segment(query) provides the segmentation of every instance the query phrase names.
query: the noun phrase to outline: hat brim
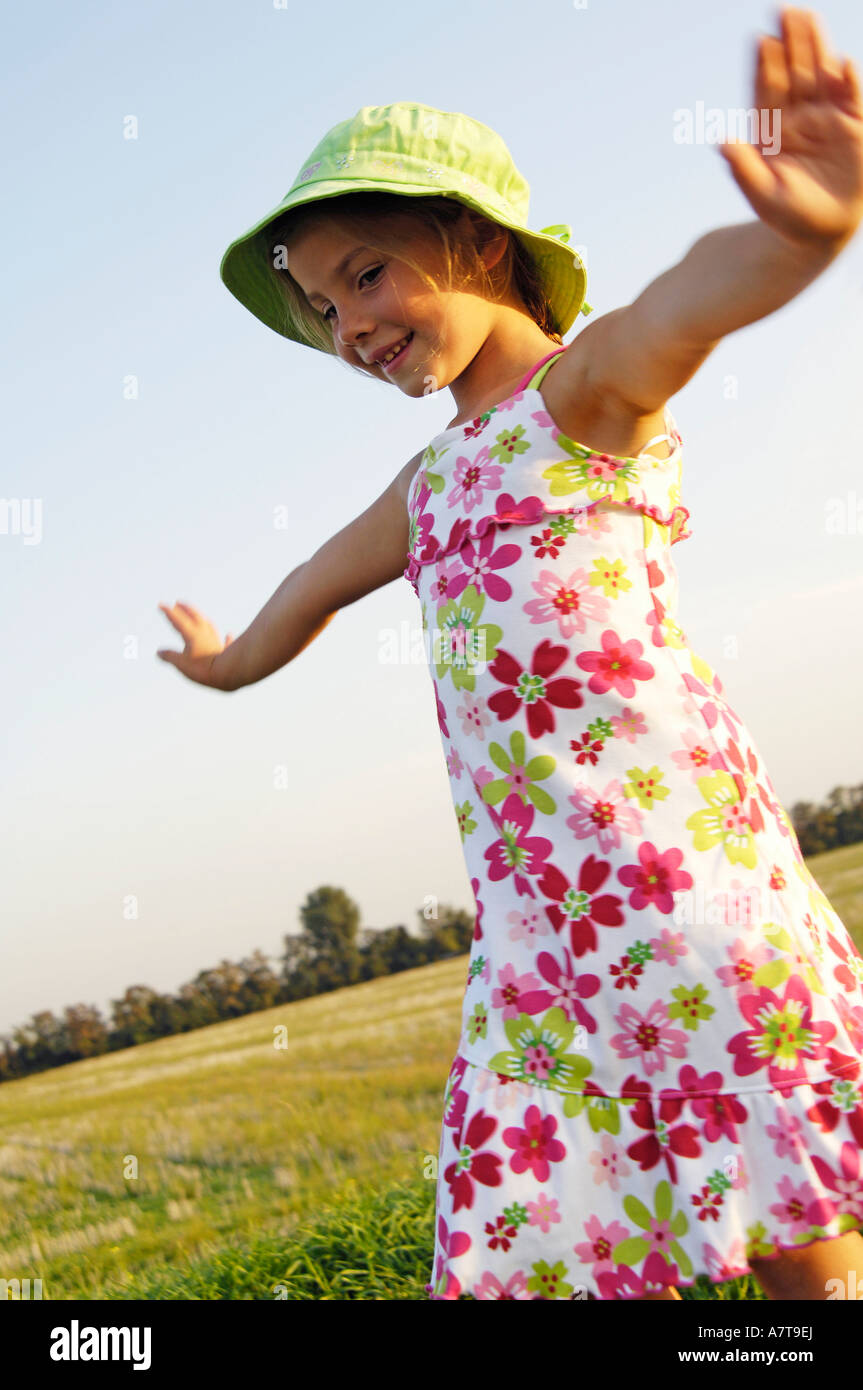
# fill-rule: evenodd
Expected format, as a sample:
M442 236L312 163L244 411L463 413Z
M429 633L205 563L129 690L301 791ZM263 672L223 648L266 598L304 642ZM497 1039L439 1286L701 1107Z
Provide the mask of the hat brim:
M229 245L220 263L220 278L234 297L265 325L282 336L320 351L326 351L305 337L299 324L293 320L269 262L269 245L264 233L268 227L294 208L355 192L389 192L408 197L434 197L428 186L355 178L351 180L324 180L291 193L244 234ZM468 193L443 185L436 193L462 203L490 220L507 227L520 238L535 262L553 313L557 330L562 336L571 327L583 305L586 289L586 271L578 253L556 236L532 231L498 214L493 215Z

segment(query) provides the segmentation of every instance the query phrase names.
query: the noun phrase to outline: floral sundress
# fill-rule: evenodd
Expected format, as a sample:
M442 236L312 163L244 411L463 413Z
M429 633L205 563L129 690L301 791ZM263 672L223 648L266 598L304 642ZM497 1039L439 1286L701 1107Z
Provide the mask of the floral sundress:
M810 871L752 736L726 699L719 675L691 649L675 617L678 587L671 546L692 534L680 499L681 438L667 409L666 428L634 459L594 452L559 431L538 388L562 347L531 368L513 395L472 422L438 433L427 447L410 490L408 579L417 595L453 802L477 909L458 1046L445 1086L436 1191L435 1246L428 1295L435 1299L630 1299L704 1275L715 1284L751 1271L749 1260L836 1236L863 1224L863 959ZM664 440L665 459L648 452Z

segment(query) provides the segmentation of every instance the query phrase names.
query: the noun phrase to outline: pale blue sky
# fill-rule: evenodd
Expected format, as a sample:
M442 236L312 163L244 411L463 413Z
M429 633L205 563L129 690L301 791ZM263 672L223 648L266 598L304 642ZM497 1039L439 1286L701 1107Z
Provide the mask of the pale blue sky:
M363 106L408 99L466 113L499 131L531 186L531 226L568 222L588 261L588 297L598 315L630 301L709 229L754 218L715 146L674 141L676 110L751 107L756 33L778 31L777 8L741 0L694 8L689 0L483 3L298 5L228 0L72 7L50 3L6 11L0 48L3 161L3 498L23 503L25 521L1 532L4 766L0 1032L40 1009L81 1001L102 1007L133 982L171 991L201 968L259 947L276 955L308 891L331 882L357 898L365 926L414 925L426 895L472 907L426 667L378 660L382 631L419 625L419 603L403 578L343 611L293 664L258 685L228 696L191 684L154 656L158 647L181 644L156 606L182 598L203 610L223 633L242 631L289 571L368 505L404 463L454 415L451 395L414 401L270 332L232 298L217 273L226 246L278 203L322 133ZM857 721L863 666L863 512L858 415L863 307L863 244L859 235L826 274L781 312L728 338L670 405L684 440L683 494L694 536L674 549L681 589L679 617L692 647L716 667L786 806L863 779ZM863 10L832 0L818 7L831 44L863 66ZM829 501L856 493L857 528L841 536L826 531ZM27 512L41 506L37 544L26 543ZM288 508L287 530L272 524L278 507ZM139 138L122 138L131 115Z

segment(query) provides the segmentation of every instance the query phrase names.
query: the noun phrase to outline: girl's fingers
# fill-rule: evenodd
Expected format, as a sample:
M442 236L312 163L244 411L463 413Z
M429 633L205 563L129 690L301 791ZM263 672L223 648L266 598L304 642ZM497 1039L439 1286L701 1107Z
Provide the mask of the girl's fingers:
M790 84L790 101L817 100L819 79L816 70L816 61L813 36L814 18L803 10L786 8L781 11L782 32Z
M756 81L756 105L758 109L771 111L785 105L789 101L790 83L784 45L780 39L773 36L764 35L761 39Z
M814 58L817 88L816 100L830 100L836 83L842 81L842 65L828 48L826 37L813 15L810 26L810 34Z
M192 618L197 621L201 621L201 614L194 608L192 606L178 601L176 606L180 608Z
M861 92L859 77L856 66L849 57L843 60L842 78L844 87L843 94L843 100L856 115L863 116L863 98Z
M165 615L174 628L183 636L184 640L188 640L188 625L184 617L178 617L173 609L170 609L160 603L159 608Z

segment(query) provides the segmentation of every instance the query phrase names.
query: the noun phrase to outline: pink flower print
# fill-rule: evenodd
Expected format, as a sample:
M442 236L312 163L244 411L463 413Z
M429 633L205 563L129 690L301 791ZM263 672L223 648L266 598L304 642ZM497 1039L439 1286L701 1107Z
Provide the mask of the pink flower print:
M473 772L472 781L478 795L481 797L482 793L482 788L489 782L495 780L495 774L485 765Z
M643 1016L629 1003L623 1003L619 1013L614 1018L623 1031L611 1037L610 1042L621 1058L637 1057L641 1067L648 1077L659 1071L665 1071L665 1057L682 1058L686 1056L686 1034L681 1030L673 1027L668 1019L666 1005L657 999Z
M447 769L450 776L459 781L464 770L465 766L455 745L451 745L446 760Z
M432 682L435 695L437 715L439 726L442 733L448 740L450 736L446 720L447 719L445 706L441 700L437 681L432 676Z
M685 1109L685 1100L661 1093L657 1107L648 1083L638 1081L632 1087L630 1093L638 1095L638 1099L630 1114L634 1125L648 1133L627 1147L627 1155L638 1163L642 1172L648 1171L661 1162L665 1163L669 1181L674 1187L678 1181L677 1157L690 1158L700 1157L702 1149L698 1130L686 1122L678 1123Z
M777 1158L788 1158L795 1164L800 1164L807 1153L806 1145L801 1141L800 1134L802 1127L798 1117L788 1114L777 1101L777 1114L778 1124L766 1126L766 1131L769 1137L774 1140L774 1152Z
M603 1272L614 1270L614 1263L611 1257L611 1250L630 1235L628 1229L615 1219L608 1226L603 1226L598 1216L593 1215L583 1224L588 1240L573 1247L574 1252L582 1264L591 1264L594 1277ZM598 1150L590 1156L592 1162L603 1159ZM614 1145L609 1135L603 1134L603 1143L609 1143L614 1150Z
M465 511L469 512L481 503L485 492L496 490L500 487L504 466L490 462L488 446L483 446L473 459L463 456L458 457L453 473L454 485L446 499L449 506L463 505Z
M475 1083L478 1093L489 1091L489 1102L498 1110L515 1108L519 1111L523 1105L533 1094L533 1087L528 1083L497 1073L478 1068L475 1077Z
M515 563L521 554L520 546L511 543L505 544L494 550L496 535L492 527L476 544L471 540L464 542L459 555L464 570L450 581L447 597L456 598L471 583L479 593L487 595L491 600L504 601L512 596L512 585L494 572Z
M519 1270L514 1273L504 1286L500 1280L490 1272L485 1273L479 1283L473 1287L472 1294L476 1300L499 1301L524 1299L527 1288L527 1278L524 1271Z
M606 1132L602 1132L599 1140L600 1148L589 1155L589 1161L595 1166L594 1181L595 1186L607 1183L612 1192L617 1192L620 1186L620 1179L628 1177L632 1170L626 1160L625 1151L621 1142Z
M433 1289L442 1290L435 1296L450 1299L457 1299L462 1290L460 1283L448 1269L448 1262L464 1254L471 1246L470 1236L465 1232L450 1233L446 1222L442 1216L438 1219L438 1245L443 1253L438 1255L435 1263L434 1284L424 1286L427 1293L434 1296ZM440 1285L446 1272L446 1285Z
M827 1057L827 1043L833 1039L837 1029L831 1022L813 1022L810 990L800 978L793 975L786 981L782 995L765 987L737 996L737 1006L751 1028L738 1033L726 1045L726 1050L734 1056L734 1073L738 1076L748 1076L767 1068L769 1085L781 1088L806 1081L805 1059L820 1060Z
M719 676L714 673L712 690L706 686L691 673L683 672L683 687L679 688L685 713L702 716L709 729L713 729L721 716L729 733L733 736L738 732L734 725L741 726L741 721L720 694L723 687ZM697 703L686 694L687 691L700 697L704 702Z
M609 719L615 738L625 738L629 744L634 744L638 734L647 734L647 726L641 713L634 712L628 705L623 711L621 716L613 715Z
M795 1188L790 1176L786 1174L780 1179L776 1190L782 1201L769 1207L769 1211L784 1225L790 1229L783 1233L786 1241L793 1242L794 1236L808 1232L812 1226L827 1226L836 1214L836 1205L827 1199L817 1197L812 1184L804 1180Z
M857 1053L863 1055L863 1006L858 1005L852 1006L844 996L838 995L835 1000L840 1019L847 1034L852 1048Z
M498 647L496 657L488 666L489 674L505 687L489 696L488 705L501 722L526 712L528 732L532 739L538 739L543 732L554 732L556 726L553 707L568 709L579 708L584 702L579 692L582 682L566 677L550 678L569 657L569 649L562 645L556 646L546 637L535 647L529 671L511 654Z
M690 773L692 782L697 783L698 778L713 770L728 770L724 759L712 739L703 740L698 731L690 727L684 730L682 735L685 748L672 751L671 756L672 760L680 771Z
M504 1160L501 1156L485 1149L485 1145L497 1128L497 1121L481 1109L471 1119L463 1135L460 1131L454 1136L458 1158L444 1170L444 1177L453 1195L453 1214L463 1206L473 1207L475 1199L475 1183L497 1188L502 1181L499 1169Z
M582 670L595 672L588 684L588 688L596 694L605 694L610 688L628 699L635 694L635 680L648 680L654 677L655 669L648 661L641 659L642 645L635 637L625 642L611 629L606 629L601 636L602 651L584 651L577 654L576 663Z
M530 949L534 949L539 943L537 938L548 935L550 930L549 925L541 909L527 906L523 911L515 910L507 914L506 921L511 924L507 939L514 942L523 941Z
M499 1248L504 1252L508 1251L517 1233L517 1227L507 1220L506 1216L500 1215L495 1222L485 1222L485 1232L488 1237L487 1245L490 1250L495 1250Z
M586 620L605 622L610 612L610 601L598 593L595 587L590 585L588 572L580 566L565 578L548 569L541 570L539 579L532 582L532 589L542 596L523 605L523 610L530 618L532 624L556 622L558 626L558 636L566 640L586 630Z
M542 952L537 959L537 968L549 987L525 996L524 1011L531 1014L542 1013L553 1007L560 1007L567 1018L581 1025L591 1034L597 1032L597 1022L582 1005L581 1000L593 997L599 991L601 982L598 976L586 973L577 974L568 950L563 947L563 964L550 952Z
M679 1285L681 1278L676 1262L669 1262L660 1251L670 1246L675 1238L670 1222L652 1219L650 1233L654 1241L654 1247L645 1259L643 1276L639 1276L630 1266L619 1264L614 1272L601 1273L596 1280L602 1300L621 1300L640 1299L648 1292L656 1292L665 1287Z
M538 991L541 983L535 974L531 973L517 976L514 967L510 962L497 972L501 987L492 990L492 1008L501 1009L503 1020L518 1018L522 1012L533 1014L541 1009L529 1007L533 991Z
M598 943L595 923L608 927L622 926L625 918L620 910L623 899L612 894L597 894L611 872L611 864L598 860L592 852L580 864L577 886L573 886L564 874L550 863L539 882L540 891L553 901L545 910L557 933L569 924L572 950L576 958L597 949Z
M629 899L630 904L636 911L652 905L667 914L674 909L673 893L691 888L694 880L689 872L678 867L683 860L683 851L675 847L670 848L662 855L650 841L644 841L638 847L639 865L626 864L618 870L618 877L624 885L633 889Z
M576 814L567 818L565 823L574 833L577 840L596 836L603 853L621 844L621 832L635 836L640 834L643 815L624 794L619 780L611 780L601 793L595 792L585 783L577 782L575 791L568 799L576 809Z
M738 1127L744 1123L748 1116L748 1112L740 1100L733 1094L708 1094L712 1091L718 1092L723 1082L722 1072L716 1071L700 1076L696 1068L686 1062L679 1071L679 1089L688 1095L688 1102L693 1115L703 1123L701 1132L708 1143L714 1143L724 1135L729 1143L738 1143ZM738 1171L743 1160L738 1155ZM667 1096L664 1090L660 1097Z
M558 1124L554 1115L550 1114L543 1116L538 1105L530 1105L525 1113L523 1127L513 1126L504 1130L502 1136L503 1142L514 1151L510 1161L512 1171L519 1174L530 1170L533 1177L540 1184L548 1181L551 1163L562 1161L566 1154L565 1144L553 1137Z
M749 797L749 808L748 817L754 833L760 832L765 827L758 800L759 796L769 811L773 813L773 804L766 790L758 784L756 777L758 766L758 759L752 749L747 747L745 760L738 745L733 739L729 738L725 750L728 761L732 766L728 768L737 786L741 803Z
M462 577L459 572L459 566L454 557L451 561L445 556L436 563L435 578L430 587L430 596L438 607L444 604L451 598L456 597L463 587L465 583L458 584Z
M731 945L725 948L726 954L732 964L719 967L715 972L722 985L736 990L738 994L756 991L757 987L752 984L752 976L761 966L774 957L774 951L764 942L748 946L741 938L737 938Z
M500 881L512 873L515 891L534 896L525 874L533 876L542 874L547 858L553 847L552 842L542 837L531 837L529 834L536 812L532 804L525 805L517 793L511 793L505 800L500 815L490 808L501 833L499 838L484 853L489 864L488 877L493 881Z
M491 716L487 713L486 700L482 697L477 698L471 692L463 691L462 696L462 703L456 706L456 714L461 719L463 732L467 735L475 735L481 742L485 742L484 729L491 724Z
M544 558L548 555L555 560L566 543L566 537L555 535L549 526L543 530L541 536L531 535L530 542L534 549L535 559Z
M739 1237L730 1247L727 1264L722 1254L706 1241L702 1247L702 1256L706 1265L706 1271L712 1282L724 1282L748 1272L748 1260L746 1254L745 1241Z
M528 1213L528 1226L538 1226L546 1235L554 1224L559 1224L562 1220L557 1199L540 1192L536 1202L526 1201L524 1205Z
M649 943L653 951L653 957L655 961L663 961L674 966L680 958L688 954L689 950L684 930L672 933L668 927L663 927L659 937L650 939Z
M761 907L759 901L760 891L758 887L750 889L740 879L731 879L730 887L734 892L717 892L712 896L723 915L723 919L726 925L741 925L747 929L755 925L752 919L766 915L769 909Z
M837 1199L833 1205L836 1214L852 1214L859 1222L863 1216L863 1168L861 1170L860 1147L845 1140L840 1149L840 1172L836 1173L821 1157L813 1155L812 1162L822 1183L837 1195Z
M806 1113L806 1117L816 1122L825 1133L832 1133L838 1126L846 1123L859 1148L863 1150L863 1082L859 1065L853 1072L844 1072L839 1083L843 1091L838 1090L836 1075L837 1069L846 1059L830 1048L831 1059L826 1068L833 1078L812 1084L811 1090L820 1098Z

